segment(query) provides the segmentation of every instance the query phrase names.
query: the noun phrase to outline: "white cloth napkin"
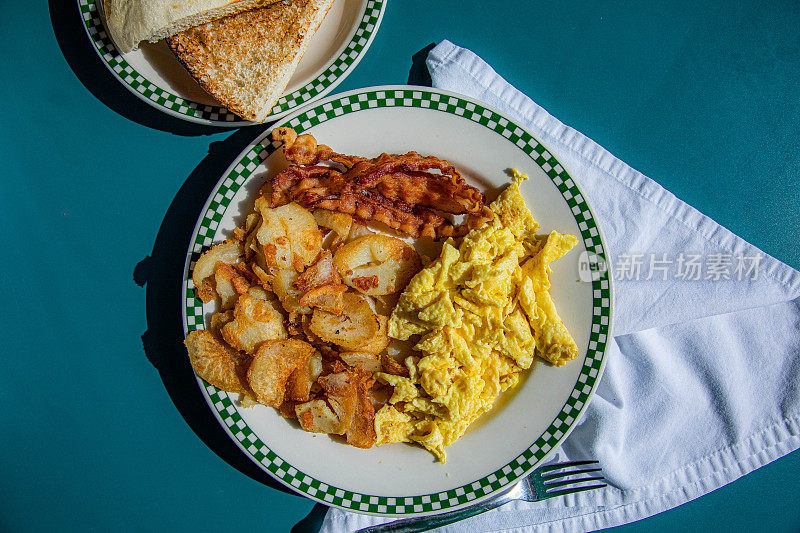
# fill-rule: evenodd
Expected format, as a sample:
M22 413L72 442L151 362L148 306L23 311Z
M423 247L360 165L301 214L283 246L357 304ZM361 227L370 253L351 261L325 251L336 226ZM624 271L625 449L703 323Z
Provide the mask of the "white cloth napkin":
M512 86L474 53L444 40L430 52L427 61L434 87L461 93L490 104L522 123L563 163L588 200L604 234L615 280L615 313L605 372L584 419L558 451L558 460L598 459L610 486L604 489L533 503L514 503L440 531L589 531L635 521L685 503L730 482L800 447L800 273L757 249L685 203L577 131L564 125ZM322 526L323 533L353 531L385 520L330 509Z

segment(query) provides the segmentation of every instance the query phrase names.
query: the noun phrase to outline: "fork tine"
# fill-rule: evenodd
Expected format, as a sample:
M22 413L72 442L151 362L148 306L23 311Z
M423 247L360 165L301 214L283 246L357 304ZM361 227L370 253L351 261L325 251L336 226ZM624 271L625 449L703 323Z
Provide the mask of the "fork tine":
M595 460L588 460L584 461L576 461L568 462L556 463L538 468L536 472L544 473L574 466L585 466L599 464L599 461Z
M602 488L606 487L606 484L598 484L596 485L573 488L563 489L552 491L547 491L547 498L563 495L581 492L591 490Z
M600 472L603 470L600 468L596 468L592 469L584 469L572 471L560 472L554 472L546 473L541 476L545 482L549 480L569 476L587 473Z
M605 478L601 476L591 477L579 479L575 479L559 481L554 481L549 483L545 483L545 487L550 488L560 487L573 484L572 485L582 482L593 481L601 481L605 479Z

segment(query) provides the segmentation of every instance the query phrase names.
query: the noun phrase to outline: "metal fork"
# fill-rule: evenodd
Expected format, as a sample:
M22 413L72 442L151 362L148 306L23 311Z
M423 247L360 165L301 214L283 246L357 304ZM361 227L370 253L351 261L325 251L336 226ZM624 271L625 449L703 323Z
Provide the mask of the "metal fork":
M598 461L591 460L556 463L538 468L526 477L486 501L458 510L435 515L400 520L359 530L357 533L413 533L425 531L457 522L483 513L501 506L509 502L518 500L534 502L558 496L601 488L607 485L602 482L601 468L597 467Z

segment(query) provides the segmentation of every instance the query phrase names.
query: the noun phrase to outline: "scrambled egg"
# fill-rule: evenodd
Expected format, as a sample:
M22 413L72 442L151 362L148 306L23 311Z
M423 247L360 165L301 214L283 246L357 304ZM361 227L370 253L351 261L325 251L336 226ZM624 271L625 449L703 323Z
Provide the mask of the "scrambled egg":
M444 448L463 435L470 424L490 409L499 394L518 383L521 372L531 366L535 354L558 366L578 356L578 348L557 313L549 291L549 263L562 256L577 243L577 237L553 232L545 236L536 236L538 225L524 201L517 184L526 177L514 170L512 182L490 206L494 219L466 235L458 247L450 240L444 244L440 257L416 275L403 292L388 324L390 336L404 341L414 334L422 336L414 347L415 353L404 360L409 377L383 373L376 373L377 380L394 387L391 399L376 413L375 424L378 445L397 442L418 442L445 463Z

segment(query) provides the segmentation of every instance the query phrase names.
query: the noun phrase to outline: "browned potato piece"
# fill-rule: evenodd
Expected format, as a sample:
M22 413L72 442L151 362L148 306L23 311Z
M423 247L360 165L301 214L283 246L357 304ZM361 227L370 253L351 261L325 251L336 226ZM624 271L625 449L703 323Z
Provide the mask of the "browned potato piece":
M335 254L339 247L344 244L345 240L337 235L336 234L336 238L331 239L330 244L325 247L331 251L331 253Z
M363 344L371 341L380 328L380 321L365 299L359 295L351 293L345 293L343 297L345 314L339 315L318 309L314 310L310 326L311 331L325 342L335 344L351 351L359 350Z
M313 215L295 202L271 209L263 197L259 197L255 202L256 208L260 211L262 219L257 231L258 242L262 245L267 266L285 269L294 269L299 272L314 262L321 248L322 236Z
M222 336L232 347L252 354L262 342L275 339L282 339L288 336L283 324L284 317L279 308L277 302L262 300L246 293L240 296L234 309L234 320L226 324L222 329Z
M237 393L245 393L248 388L244 379L247 359L230 347L221 342L212 332L205 330L196 330L189 333L184 342L187 348L191 365L199 377L218 388L228 392Z
M298 367L306 365L315 350L310 344L296 339L287 339L283 340L273 340L264 342L256 353L247 373L249 384L260 403L277 408L283 403L287 382L290 376Z
M234 320L234 315L233 310L226 310L228 311L214 313L211 318L209 330L221 337L221 331L224 326L228 323Z
M339 275L334 265L330 251L325 250L314 264L306 269L303 273L299 275L294 285L297 290L304 293L316 288L326 285L342 283Z
M239 400L240 405L244 408L248 408L253 407L257 405L260 405L257 401L253 395L252 391L247 392L249 393L242 394ZM244 379L246 382L246 372L245 370Z
M346 238L348 237L353 220L352 216L348 214L324 209L315 209L313 214L318 226L330 229L341 237Z
M233 308L238 298L239 294L233 281L241 278L238 272L229 264L221 262L217 262L216 269L214 275L216 292L220 299L221 309L229 309Z
M244 241L244 247L245 257L248 262L256 264L265 271L269 269L264 254L263 247L257 238L258 230L261 225L260 215L256 228L247 235Z
M409 377L409 373L408 368L400 363L393 357L388 354L381 354L381 365L382 371L388 374L396 375L404 377Z
M379 357L377 354L365 352L341 352L339 355L342 360L348 365L352 367L358 367L367 372L379 372L381 368Z
M350 228L350 232L347 237L347 241L349 242L366 235L373 235L376 233L365 225L359 222L353 221Z
M295 406L296 415L301 426L306 431L311 432L331 434L340 434L345 430L342 430L339 418L325 400L321 399L315 399Z
M301 334L305 335L306 339L311 343L315 345L319 349L322 344L321 339L314 334L310 327L312 316L308 314L304 314L300 316L300 326Z
M303 292L298 290L294 285L300 275L294 269L274 269L271 271L272 279L271 287L279 298L284 309L290 313L298 310L307 313L311 310L300 305L300 299L303 295Z
M308 402L312 386L322 372L322 355L316 350L308 360L307 364L299 366L290 376L287 382L286 393L288 399L297 402Z
M338 315L342 314L344 310L344 295L347 289L346 285L341 284L334 284L326 285L313 289L308 292L300 299L299 304L304 307L317 308Z
M303 327L302 326L304 317L309 316L296 310L289 313L285 324L290 336L302 335L303 331Z
M260 215L258 212L254 212L247 215L243 227L238 227L234 228L234 235L237 240L241 241L245 241L252 231L257 225L260 220ZM247 247L246 243L244 247Z
M334 345L322 343L322 341L318 339L319 340L318 344L315 344L321 353L323 360L323 374L332 373L330 372L339 371L333 369L333 365L339 362L338 358L339 350Z
M261 286L257 285L253 285L247 289L247 294L261 300L274 301L278 298L274 293L268 291Z
M378 354L385 350L389 344L390 340L388 333L388 317L381 315L376 315L379 321L379 329L373 337L366 343L361 346L360 351Z
M333 261L345 284L371 296L390 294L401 291L421 268L419 256L412 246L396 238L386 235L375 234L362 236L337 248Z
M333 412L338 420L336 422L322 404L311 405L304 409L302 415L298 408L298 416L304 429L309 427L313 430L336 434L345 434L348 444L363 448L369 448L375 443L376 437L374 426L374 409L367 393L373 382L368 373L355 369L335 373L320 377L318 381L327 394L328 401Z
M215 298L215 292L210 278L213 276L218 262L230 264L236 263L243 254L243 248L242 243L235 240L228 240L214 246L203 253L197 261L192 272L192 280L195 287L195 292L202 301L207 303Z
M356 392L356 400L353 420L346 432L346 439L348 444L361 448L370 448L375 444L377 437L374 425L375 411L368 392L373 382L370 378L371 374L356 369L355 373L351 373L351 379L354 383Z
M296 407L298 402L290 400L285 400L278 409L281 415L285 418L296 418Z
M257 276L258 280L262 287L269 288L271 291L272 289L273 276L266 271L257 263L254 262L250 264L253 273Z
M327 399L338 418L339 423L335 430L329 433L343 434L347 431L351 424L356 411L358 398L357 395L356 385L349 372L339 372L319 377L318 382L327 394Z
M257 226L261 219L260 215L257 211L252 213L248 214L245 220L244 231L248 234Z

